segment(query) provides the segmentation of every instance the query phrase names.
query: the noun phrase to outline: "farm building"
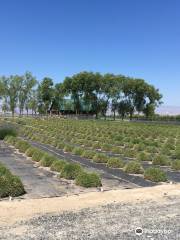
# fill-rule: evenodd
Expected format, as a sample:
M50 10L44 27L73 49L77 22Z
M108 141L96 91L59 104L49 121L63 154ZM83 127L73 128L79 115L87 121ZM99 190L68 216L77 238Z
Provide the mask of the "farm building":
M54 114L58 114L56 115L63 114L74 114L76 113L74 103L75 102L71 99L64 99L57 101L53 101L51 106L49 110L49 113ZM94 113L92 109L92 108L91 104L87 104L82 100L80 100L79 105L79 109L80 109L78 113L81 114L88 114L93 115Z

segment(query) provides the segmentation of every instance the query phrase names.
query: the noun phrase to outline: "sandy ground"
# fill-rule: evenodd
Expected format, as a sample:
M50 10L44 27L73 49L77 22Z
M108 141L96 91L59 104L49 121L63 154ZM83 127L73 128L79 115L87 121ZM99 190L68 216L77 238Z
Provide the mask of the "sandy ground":
M180 198L180 184L173 185L163 185L150 188L143 188L123 190L115 190L104 192L94 192L64 197L33 199L7 201L0 202L0 226L5 225L13 224L17 221L26 220L35 216L43 214L56 213L60 213L64 211L70 211L75 210L75 211L79 210L83 208L93 207L114 203L134 203L150 201L154 201L161 202L166 201L165 197L176 196Z
M139 239L162 240L180 240L180 211L179 207L180 201L180 184L175 185L165 185L153 187L123 190L115 190L104 192L83 193L83 194L65 197L48 198L40 199L28 199L8 201L4 201L0 202L0 239L3 240L75 240L112 240L116 239L125 240ZM136 234L135 229L140 227L144 233L140 236Z

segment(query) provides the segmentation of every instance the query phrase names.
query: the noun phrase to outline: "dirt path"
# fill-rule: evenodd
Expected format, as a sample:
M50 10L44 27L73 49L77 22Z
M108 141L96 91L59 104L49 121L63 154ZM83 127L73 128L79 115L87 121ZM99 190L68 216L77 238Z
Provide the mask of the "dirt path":
M35 199L17 200L10 202L5 201L0 203L0 239L5 240L23 240L27 239L40 240L63 240L65 239L70 240L74 239L79 240L120 240L134 240L138 239L145 240L178 240L180 236L180 217L180 211L179 207L180 201L180 184L176 185L166 185L149 188L145 188L122 190L116 190L105 192L84 193L78 196L61 197L45 199ZM143 232L142 236L137 236L134 230L138 227L142 228Z
M27 219L32 217L36 215L48 213L59 213L65 211L78 210L83 208L92 207L114 203L135 203L153 201L162 202L166 200L166 197L180 197L180 184L176 184L174 185L165 185L148 188L144 188L121 190L115 190L104 192L96 192L84 193L79 195L75 195L63 197L51 198L37 199L15 200L10 202L8 201L4 201L0 202L0 224L10 224L23 219Z

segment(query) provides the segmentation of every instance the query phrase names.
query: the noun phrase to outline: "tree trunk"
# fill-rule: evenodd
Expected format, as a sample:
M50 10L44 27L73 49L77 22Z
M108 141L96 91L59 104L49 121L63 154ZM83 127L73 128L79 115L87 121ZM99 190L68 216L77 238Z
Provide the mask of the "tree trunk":
M130 113L130 121L132 121L133 113Z
M115 111L114 110L113 119L115 122L116 115Z

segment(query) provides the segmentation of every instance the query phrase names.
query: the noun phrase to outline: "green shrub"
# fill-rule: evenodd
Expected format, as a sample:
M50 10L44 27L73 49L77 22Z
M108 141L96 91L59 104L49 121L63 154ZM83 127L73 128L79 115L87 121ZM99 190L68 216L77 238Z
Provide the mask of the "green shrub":
M115 146L113 148L112 146L111 152L117 154L122 154L123 150L121 147Z
M3 140L9 144L14 145L17 139L17 138L13 136L8 135L4 138L5 139Z
M123 168L124 167L124 163L121 159L113 157L109 158L109 160L107 162L107 166L111 168Z
M22 183L19 177L15 176L11 174L3 174L5 175L0 175L0 198L11 196L14 197L19 196L25 193L25 191Z
M74 142L75 144L80 145L84 145L84 139L75 139Z
M15 136L13 137L17 136L17 133L15 129L14 128L6 127L1 127L0 130L0 140L3 140L7 135L10 136Z
M27 149L31 147L29 143L23 140L18 140L16 144L15 143L15 148L16 146L19 150L19 151L23 153L26 152Z
M92 148L95 149L101 149L101 146L99 142L94 142L96 143L92 144Z
M85 150L82 154L81 156L85 158L92 159L93 159L93 158L95 155L97 153L89 150Z
M5 175L0 177L0 197L2 197L13 196L11 197L19 196L25 193L25 191L22 183L19 177L12 175L7 174Z
M6 141L7 143L12 136L8 135L6 135L4 139L5 143Z
M84 150L83 148L75 147L72 152L72 154L76 155L81 156Z
M52 171L61 172L63 168L65 165L66 163L67 165L66 161L62 160L56 160L52 163L51 168Z
M146 146L146 151L149 153L158 153L159 151L157 147L152 146L148 146L147 148Z
M118 142L123 140L124 136L120 135L115 135L114 138L115 141L119 141Z
M11 174L9 169L7 169L4 165L0 163L0 176L7 174Z
M144 151L145 149L145 145L142 143L138 144L135 146L135 148L138 152L139 151Z
M65 145L63 149L64 152L72 152L74 147L70 145Z
M57 145L58 150L59 149L63 149L65 147L65 143L61 142L60 141Z
M137 154L138 153L134 150L130 149L125 149L123 153L125 157L130 158L136 158Z
M171 166L173 170L180 170L180 160L174 160L173 162L172 160L172 165Z
M171 155L171 151L167 148L163 147L161 150L161 154L164 155L170 156Z
M167 142L164 146L164 148L168 149L169 150L175 150L175 146L173 142L169 143L171 142Z
M128 142L127 144L126 142L126 148L131 149L133 149L134 145L132 142Z
M57 147L58 144L56 140L52 140L50 144L51 146L56 147Z
M46 152L39 150L41 149L36 149L33 154L32 156L32 160L38 162L41 160L45 153Z
M103 146L102 144L100 148L104 151L110 151L112 147L112 145L108 144L103 144Z
M149 167L151 168L147 168L144 173L144 178L154 182L165 182L167 181L167 177L165 172L158 168Z
M69 164L65 164L61 172L60 177L67 179L75 179L82 171L82 169L80 165L79 164L67 163Z
M108 159L108 156L102 153L96 153L94 157L93 156L93 161L97 163L107 163Z
M138 162L134 161L130 161L132 162L129 162L125 165L124 170L126 173L138 174L142 174L144 171L142 165Z
M114 145L118 146L122 146L123 147L124 146L124 142L120 142L111 140L112 143L113 141Z
M180 148L177 148L175 151L175 157L176 159L180 159Z
M95 174L97 173L91 173L83 172L81 173L76 177L75 182L77 185L88 188L91 187L97 187L102 186L101 180L99 176L100 175Z
M31 146L31 147L27 149L25 153L28 157L32 157L32 156L37 149L37 148Z
M153 160L153 162L152 160L153 165L168 166L171 165L171 162L166 156L162 155L157 155Z
M151 161L152 160L151 155L145 152L140 152L137 157L137 160L142 161Z
M55 160L56 162L57 158L56 157L47 153L46 152L40 161L40 165L46 167L50 167Z
M23 125L26 125L26 122L25 121L21 119L18 119L16 120L17 124Z

